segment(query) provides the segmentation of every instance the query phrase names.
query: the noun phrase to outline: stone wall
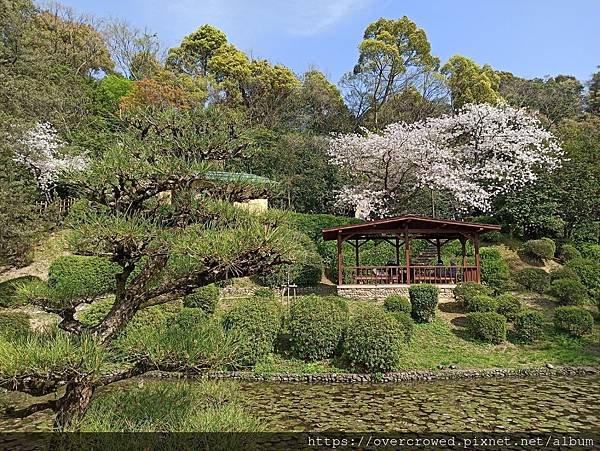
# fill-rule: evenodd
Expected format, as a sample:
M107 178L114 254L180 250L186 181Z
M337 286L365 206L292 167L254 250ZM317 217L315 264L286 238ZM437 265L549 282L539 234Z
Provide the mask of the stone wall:
M393 383L419 381L451 380L470 379L550 377L584 375L591 375L600 373L600 367L580 366L558 366L548 365L540 367L516 368L512 369L508 368L472 369L445 369L437 371L411 371L376 374L339 373L305 374L280 373L268 374L259 374L247 371L217 372L211 372L195 375L186 375L182 373L158 372L147 373L147 377L166 378L184 378L217 380L230 379L241 381L297 382L320 383Z
M381 301L391 294L397 294L409 297L409 285L374 285L370 286L366 285L341 285L337 287L337 295L351 299L362 300L376 300ZM440 302L449 302L454 301L453 289L455 285L438 285L440 292Z
M255 290L262 288L258 286L225 286L220 291L220 298L225 300L242 298L252 296ZM312 287L296 287L296 295L299 296L314 294L323 296L336 294L336 289L335 285L320 284ZM274 289L275 292L281 294L281 289ZM289 294L293 296L293 291Z

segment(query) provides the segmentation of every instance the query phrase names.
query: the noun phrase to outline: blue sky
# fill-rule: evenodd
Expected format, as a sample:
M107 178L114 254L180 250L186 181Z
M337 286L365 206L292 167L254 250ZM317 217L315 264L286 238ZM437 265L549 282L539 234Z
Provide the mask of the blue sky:
M257 58L266 58L275 63L281 63L300 73L312 66L320 68L334 83L356 63L357 47L365 27L379 17L396 18L406 15L426 31L432 46L432 52L444 61L454 54L463 54L482 64L487 63L500 70L506 70L523 77L541 77L547 75L570 74L587 81L600 63L600 0L318 0L288 1L266 0L62 0L61 3L74 7L77 11L96 15L121 17L136 26L158 33L165 48L177 45L183 37L206 22L223 30L234 45Z

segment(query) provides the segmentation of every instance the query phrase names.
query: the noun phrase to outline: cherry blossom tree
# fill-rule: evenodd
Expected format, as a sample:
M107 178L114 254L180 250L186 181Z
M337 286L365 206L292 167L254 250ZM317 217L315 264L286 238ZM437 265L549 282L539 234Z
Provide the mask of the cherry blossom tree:
M541 127L539 120L524 109L516 109L505 105L469 104L456 113L435 118L412 124L399 123L391 124L378 134L363 130L362 134L337 135L330 141L329 154L332 162L351 175L352 185L345 186L337 195L340 206L353 206L362 217L380 217L390 214L423 187L448 192L455 200L457 208L464 211L489 211L494 198L500 195L517 191L536 181L541 172L554 170L560 166L563 152L553 135Z
M20 140L14 157L15 161L26 166L35 178L38 188L49 202L52 197L52 193L62 173L69 171L79 171L85 169L87 165L87 159L83 156L71 156L64 153L66 143L59 137L58 133L50 123L38 123L32 129L28 130Z

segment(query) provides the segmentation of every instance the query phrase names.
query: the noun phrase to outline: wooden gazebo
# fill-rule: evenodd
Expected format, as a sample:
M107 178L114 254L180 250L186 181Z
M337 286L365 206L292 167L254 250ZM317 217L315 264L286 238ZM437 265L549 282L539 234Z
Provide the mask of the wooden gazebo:
M438 219L409 215L325 229L322 232L324 241L337 240L337 285L407 285L419 283L426 283L450 285L465 281L481 282L479 247L481 234L500 230L500 226L496 225ZM367 242L373 240L383 240L395 246L396 264L383 264L379 266L360 266L360 248ZM411 265L411 241L416 239L425 240L434 245L437 251L437 265L425 264ZM441 255L441 247L453 240L459 240L462 246L462 265L443 265ZM346 241L355 249L355 264L350 266L343 262L343 245ZM474 264L467 265L466 246L467 240L473 243L475 260ZM400 265L401 247L403 249L406 264Z

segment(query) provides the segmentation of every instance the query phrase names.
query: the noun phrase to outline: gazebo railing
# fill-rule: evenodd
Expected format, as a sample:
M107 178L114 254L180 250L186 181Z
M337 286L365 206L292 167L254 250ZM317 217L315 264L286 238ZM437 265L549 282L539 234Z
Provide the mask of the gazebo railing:
M406 266L387 266L344 266L342 269L342 284L372 285L395 284L415 284L419 283L442 284L454 284L462 282L477 282L477 266L410 266L407 271Z

